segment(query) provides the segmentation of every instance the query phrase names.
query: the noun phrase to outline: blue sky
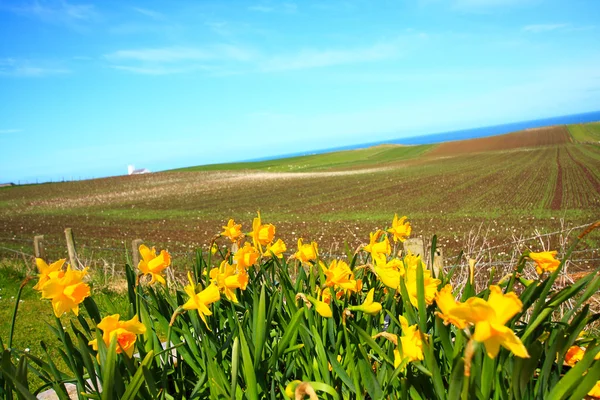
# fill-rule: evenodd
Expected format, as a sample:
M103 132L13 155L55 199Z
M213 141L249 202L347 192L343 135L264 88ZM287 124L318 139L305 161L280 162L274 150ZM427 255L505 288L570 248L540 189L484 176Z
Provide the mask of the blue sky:
M600 110L600 0L447 0L347 1L106 1L98 2L54 0L0 2L0 182L72 179L124 174L129 163L155 170L210 163L250 159L474 127Z

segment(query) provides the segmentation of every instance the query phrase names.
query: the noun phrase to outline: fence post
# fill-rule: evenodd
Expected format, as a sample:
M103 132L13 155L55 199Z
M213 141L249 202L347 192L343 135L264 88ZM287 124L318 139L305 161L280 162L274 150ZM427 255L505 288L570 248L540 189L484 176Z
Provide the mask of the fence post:
M72 229L70 228L66 228L65 230L65 234L68 251L71 267L75 269L79 269L79 267L77 255Z
M440 248L436 248L434 261L433 262L433 270L436 278L440 277L440 271L442 271L444 267L443 254L443 250Z
M47 261L43 242L44 238L44 235L37 235L35 236L34 237L34 254L36 258L40 258L44 260L45 261Z
M140 258L139 247L143 242L143 240L139 239L134 239L132 242L132 261L133 265L130 267L135 270L140 262Z
M426 259L426 255L424 252L424 246L422 238L412 238L404 241L404 249L405 255L410 251L414 255L421 255L421 260L425 263Z

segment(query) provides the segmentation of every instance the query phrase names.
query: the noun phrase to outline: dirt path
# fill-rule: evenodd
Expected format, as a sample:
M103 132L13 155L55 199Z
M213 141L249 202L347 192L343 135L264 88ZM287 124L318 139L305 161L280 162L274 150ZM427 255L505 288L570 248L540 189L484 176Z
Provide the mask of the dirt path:
M558 170L557 172L557 176L554 194L552 201L550 206L552 210L560 210L563 196L562 173L562 168L560 162L559 155L560 149L557 149L556 156L556 162Z

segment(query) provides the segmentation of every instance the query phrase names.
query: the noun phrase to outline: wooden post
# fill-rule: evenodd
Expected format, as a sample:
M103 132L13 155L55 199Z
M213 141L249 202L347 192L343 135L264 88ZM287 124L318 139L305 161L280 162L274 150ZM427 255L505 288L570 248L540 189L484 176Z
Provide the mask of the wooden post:
M423 239L419 238L413 238L411 239L407 239L404 243L404 249L405 255L410 251L414 255L421 255L421 260L425 263L426 259L426 255L424 252L424 248Z
M134 239L132 242L132 261L133 265L131 266L133 270L134 269L137 268L138 264L139 264L140 260L139 246L143 243L143 240L139 239Z
M79 267L76 249L74 240L72 230L71 228L66 228L65 230L65 234L67 245L71 268L78 269L79 269Z
M433 268L434 274L436 278L439 277L440 271L442 271L444 267L443 254L443 250L440 248L436 248L434 261L433 262Z
M40 258L44 260L45 261L47 261L43 242L44 238L44 235L37 235L35 236L34 237L34 254L36 258Z

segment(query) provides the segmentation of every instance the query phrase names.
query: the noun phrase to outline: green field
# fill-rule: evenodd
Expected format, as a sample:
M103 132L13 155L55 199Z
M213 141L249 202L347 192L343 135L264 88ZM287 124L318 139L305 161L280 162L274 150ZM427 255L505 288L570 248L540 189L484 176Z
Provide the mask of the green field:
M250 231L253 217L259 209L265 221L277 225L277 236L285 241L291 253L298 239L314 240L329 253L337 255L368 241L369 232L389 225L395 213L409 216L414 234L428 240L436 233L446 255L454 257L463 249L473 252L476 246L494 247L488 257L515 253L515 240L546 234L543 246L561 247L561 238L569 234L568 229L595 221L600 214L600 145L572 142L568 136L558 132L559 144L546 140L544 128L528 132L528 147L519 147L518 142L524 133L504 139L474 139L458 146L452 143L435 146L387 146L254 163L221 164L136 176L124 176L85 181L0 188L0 257L20 257L10 250L32 254L31 239L38 234L45 234L51 259L66 257L64 230L68 226L74 229L80 257L87 263L99 263L103 268L123 265L132 239L141 238L148 243L174 252L174 266L190 263L195 248L206 247L230 217L241 223L245 232ZM576 268L586 268L600 259L598 233L586 238L586 251L579 254ZM542 246L540 240L528 240L521 245L539 250ZM505 144L511 139L511 148L494 150L496 143ZM465 152L465 145L486 151ZM445 149L442 156L435 156L442 145Z
M306 171L320 171L334 169L353 168L369 166L374 166L411 159L421 156L435 146L433 145L404 146L400 145L381 145L368 148L294 157L255 162L247 162L205 165L179 169L173 171L228 171L249 169L254 170L265 170L273 172Z
M600 122L595 122L597 123L579 124L569 125L568 128L575 141L579 143L600 143Z

